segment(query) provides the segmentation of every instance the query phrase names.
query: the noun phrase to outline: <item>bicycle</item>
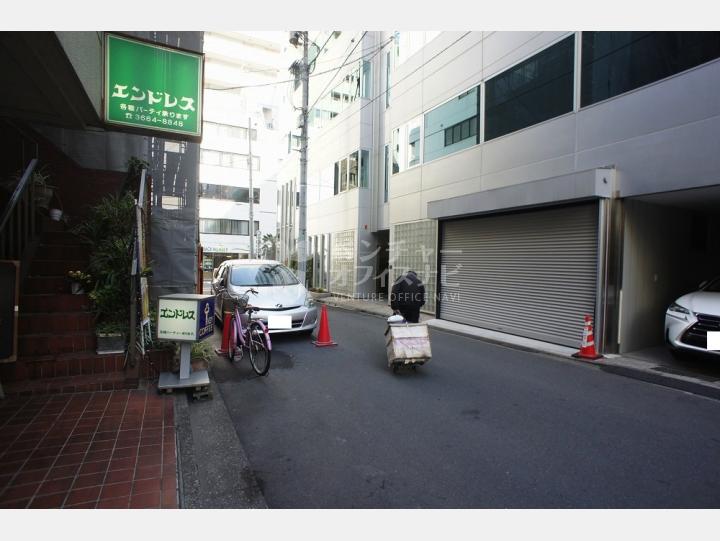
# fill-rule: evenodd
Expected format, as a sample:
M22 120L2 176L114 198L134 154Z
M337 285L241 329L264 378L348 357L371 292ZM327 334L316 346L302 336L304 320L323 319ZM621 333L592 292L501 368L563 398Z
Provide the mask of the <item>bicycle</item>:
M266 375L269 371L271 358L271 342L267 327L261 320L252 320L252 313L261 310L248 304L249 293L257 294L258 292L252 288L245 291L244 295L238 296L228 295L234 302L234 309L230 321L230 329L228 351L228 359L234 363L238 350L240 355L238 361L242 360L245 350L248 351L250 362L255 373L260 376Z

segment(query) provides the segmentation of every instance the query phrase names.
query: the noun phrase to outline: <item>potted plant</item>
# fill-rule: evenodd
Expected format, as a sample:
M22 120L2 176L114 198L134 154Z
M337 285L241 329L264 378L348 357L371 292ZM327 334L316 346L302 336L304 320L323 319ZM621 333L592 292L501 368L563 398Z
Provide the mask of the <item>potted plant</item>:
M96 333L98 341L98 353L116 352L121 340L124 351L125 337L129 328L129 312L131 289L131 272L135 217L135 200L131 193L126 192L120 195L108 195L92 208L84 221L73 229L73 233L90 243L92 247L89 259L88 272L93 278L89 296L96 319Z
M96 352L99 354L124 353L126 348L126 337L127 323L119 321L104 321L96 324L96 333L97 347Z
M94 283L92 276L80 270L73 270L66 273L71 283L71 294L83 294L92 289Z
M34 196L36 207L48 210L56 188L55 186L51 185L47 182L50 177L46 172L44 168L39 168L32 173L32 180L34 192Z

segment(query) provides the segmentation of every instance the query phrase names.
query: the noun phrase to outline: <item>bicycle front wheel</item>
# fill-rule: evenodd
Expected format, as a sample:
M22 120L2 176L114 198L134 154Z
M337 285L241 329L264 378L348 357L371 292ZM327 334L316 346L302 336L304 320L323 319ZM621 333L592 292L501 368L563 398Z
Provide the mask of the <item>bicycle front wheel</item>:
M267 346L266 337L261 326L258 323L254 322L250 324L248 333L249 337L249 355L251 364L256 374L262 376L266 375L269 371L271 358L271 352Z
M228 349L227 353L228 357L231 362L235 360L237 349L237 341L238 331L236 323L234 316L228 322L230 327L229 332L229 338Z

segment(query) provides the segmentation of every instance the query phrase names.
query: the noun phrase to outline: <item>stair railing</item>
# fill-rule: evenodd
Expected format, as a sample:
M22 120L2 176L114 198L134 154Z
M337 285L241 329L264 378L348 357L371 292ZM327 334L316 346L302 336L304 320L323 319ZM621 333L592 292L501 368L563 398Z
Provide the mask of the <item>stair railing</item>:
M21 178L15 189L0 218L0 259L22 260L27 248L37 232L35 200L35 188L33 180L33 174L38 162L38 158L33 158L23 173Z

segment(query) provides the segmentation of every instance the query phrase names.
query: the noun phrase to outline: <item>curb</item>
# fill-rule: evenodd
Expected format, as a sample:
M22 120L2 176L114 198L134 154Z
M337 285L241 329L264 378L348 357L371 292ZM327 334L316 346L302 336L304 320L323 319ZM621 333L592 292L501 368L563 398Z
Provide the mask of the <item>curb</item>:
M325 299L316 299L316 302L324 304L330 307L346 310L347 311L358 312L371 315L382 318L386 318L392 314L387 313L381 314L375 311L357 307L349 306L342 304L336 304L329 302L325 302ZM423 315L429 317L427 318L433 319L425 313L421 312L421 323ZM389 305L386 310L390 311Z
M178 473L179 507L185 509L267 509L268 507L261 489L255 478L245 451L239 439L220 389L211 377L211 386L215 398L205 401L191 402L186 393L178 392L175 397L176 435L178 446ZM213 419L208 423L198 423L202 416ZM227 486L219 486L218 479L228 480Z
M478 336L466 333L460 330L433 327L433 330L443 332L525 352L542 354L558 360L570 361L577 364L595 367L605 372L642 381L649 383L682 391L712 399L720 400L720 388L699 382L676 377L665 373L616 364L608 364L603 362L582 360L537 348L502 341L491 338ZM324 303L335 308L364 313L381 317L381 315L371 311L356 307Z
M720 388L689 380L676 378L662 373L625 366L603 364L592 362L587 364L594 365L606 372L643 381L650 383L683 391L713 399L720 400Z

